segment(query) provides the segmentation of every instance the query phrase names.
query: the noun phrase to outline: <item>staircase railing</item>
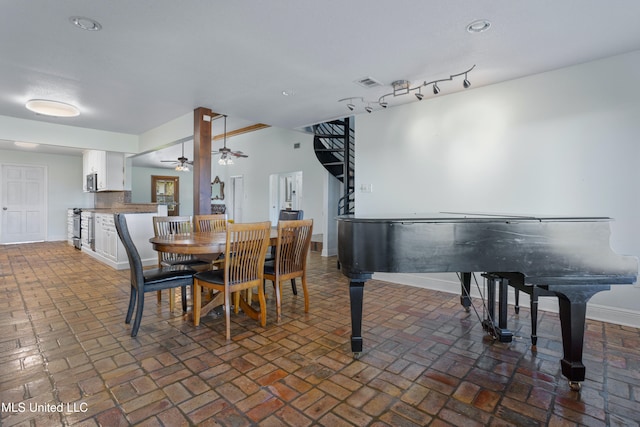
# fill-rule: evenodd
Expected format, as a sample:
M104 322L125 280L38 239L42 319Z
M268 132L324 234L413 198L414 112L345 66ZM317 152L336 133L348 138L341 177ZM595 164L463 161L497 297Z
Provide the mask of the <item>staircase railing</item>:
M355 142L354 131L350 124L350 119L346 118L341 120L336 120L319 124L314 126L314 149L317 157L321 163L327 170L344 184L344 192L338 203L338 214L346 214L354 212L355 195L354 190L355 167L354 156Z

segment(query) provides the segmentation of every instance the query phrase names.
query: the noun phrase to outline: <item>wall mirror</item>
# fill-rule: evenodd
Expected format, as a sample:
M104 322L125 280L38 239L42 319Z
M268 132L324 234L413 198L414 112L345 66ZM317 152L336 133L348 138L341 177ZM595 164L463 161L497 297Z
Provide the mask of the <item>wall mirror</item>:
M216 176L211 184L211 200L224 200L224 182L220 181L219 177L217 176Z

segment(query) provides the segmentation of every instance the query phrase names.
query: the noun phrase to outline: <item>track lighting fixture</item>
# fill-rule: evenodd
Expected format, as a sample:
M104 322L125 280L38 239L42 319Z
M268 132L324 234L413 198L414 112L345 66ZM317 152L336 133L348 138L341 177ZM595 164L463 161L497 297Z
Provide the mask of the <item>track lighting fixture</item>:
M370 104L376 103L383 108L388 108L389 104L386 100L387 97L395 97L409 94L413 92L416 98L420 101L424 99L421 89L427 86L432 86L433 95L438 95L441 90L437 83L451 81L460 76L464 76L462 84L463 88L469 88L471 84L468 78L468 74L475 68L475 64L470 68L460 73L450 75L449 77L430 81L426 81L412 88L408 80L396 80L391 83L392 91L379 97L377 101L367 101L362 97L349 97L338 100L338 102L343 102L347 101L346 105L350 112L356 110L356 104L354 101L358 100L362 103L367 105L364 108L367 113L374 111Z

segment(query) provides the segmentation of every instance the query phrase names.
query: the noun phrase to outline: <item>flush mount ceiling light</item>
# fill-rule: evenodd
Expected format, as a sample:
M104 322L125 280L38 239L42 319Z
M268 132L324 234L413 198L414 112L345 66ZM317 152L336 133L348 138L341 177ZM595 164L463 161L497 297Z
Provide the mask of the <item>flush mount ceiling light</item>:
M483 19L478 20L471 22L473 23L468 24L466 28L469 33L481 33L487 31L491 26L491 22L487 20Z
M57 101L38 99L33 99L28 101L25 105L26 108L38 114L56 117L77 117L80 113L79 109L73 105Z
M341 102L349 101L346 105L349 111L354 111L356 107L355 101L359 101L367 106L363 109L370 114L373 110L370 104L376 103L383 108L388 108L389 104L386 98L391 97L396 97L406 95L413 93L417 99L421 101L425 96L422 92L422 88L426 86L432 86L434 95L439 94L441 90L437 83L451 81L458 77L465 76L462 85L464 89L469 88L471 84L468 78L468 74L475 68L475 63L471 68L459 73L450 75L449 77L430 81L426 81L413 87L408 80L397 80L391 83L392 92L381 95L377 101L367 101L362 97L350 97L337 100Z
M39 144L30 142L16 141L14 141L14 145L22 148L29 149L34 149L39 146Z
M69 19L72 24L77 27L84 30L89 31L99 31L102 29L102 25L98 22L90 18L79 16L73 16L69 18Z

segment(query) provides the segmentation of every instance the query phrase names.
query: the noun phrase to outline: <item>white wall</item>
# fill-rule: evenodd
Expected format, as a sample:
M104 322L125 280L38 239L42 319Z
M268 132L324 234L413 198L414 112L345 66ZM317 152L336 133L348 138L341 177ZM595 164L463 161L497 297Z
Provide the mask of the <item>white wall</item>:
M32 153L22 151L0 150L0 163L6 163L26 165L39 165L46 166L47 172L47 241L66 240L67 236L67 209L77 207L93 207L95 195L82 192L83 173L82 166L82 157L61 155Z
M216 175L227 184L230 176L243 175L244 181L245 198L243 209L243 222L248 222L269 220L269 176L274 174L299 171L303 171L303 194L301 204L306 219L314 219L314 235L323 233L326 216L326 209L323 196L328 174L317 159L313 150L313 136L305 133L272 127L227 138L227 147L235 151L241 150L250 157L235 159L233 165L221 166L217 164L217 158L212 159L212 180ZM223 146L223 141L213 141L212 150L217 150ZM294 143L300 143L300 149L294 149ZM225 188L225 195L229 194L230 188Z
M611 245L616 253L640 256L640 201L638 189L640 182L640 86L636 83L640 70L640 50L633 53L485 87L411 103L371 114L359 115L356 119L356 189L363 184L373 184L373 193L357 193L357 214L373 214L457 211L545 214L613 217ZM604 292L593 297L589 306L589 317L640 326L640 286L614 286L610 292ZM389 280L444 287L457 293L452 277L417 275L377 275Z

